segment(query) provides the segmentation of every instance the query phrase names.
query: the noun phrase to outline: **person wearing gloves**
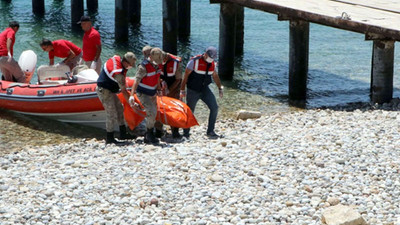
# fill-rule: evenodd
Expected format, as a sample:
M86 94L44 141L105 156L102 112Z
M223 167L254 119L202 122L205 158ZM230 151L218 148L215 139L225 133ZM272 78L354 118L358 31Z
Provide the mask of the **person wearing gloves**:
M51 41L47 39L43 39L40 43L42 50L48 52L50 62L49 65L54 65L54 57L64 58L64 60L60 63L58 64L63 64L68 65L71 71L74 67L76 67L82 56L82 50L77 46L71 42L67 40L59 40Z
M81 25L83 31L85 32L83 38L83 44L82 48L83 54L82 58L79 64L88 66L90 68L95 70L99 75L102 68L102 62L100 57L102 49L100 33L92 26L91 20L89 16L82 16L79 22L77 23Z
M164 52L159 48L152 48L149 57L144 59L142 63L138 67L135 77L135 82L132 88L131 96L129 102L132 107L135 107L135 104L133 95L136 93L138 97L144 108L146 112L146 128L147 130L144 139L144 143L151 143L155 144L160 141L155 137L154 132L154 128L156 120L157 110L157 103L156 94L161 95L161 88L159 83L161 71L158 65L162 64Z
M194 114L196 103L201 99L206 104L210 111L208 122L208 127L206 135L211 138L216 138L221 137L216 134L214 130L218 111L218 107L216 99L209 86L213 79L218 87L220 99L223 97L223 87L216 71L216 64L214 61L217 57L217 52L216 48L211 46L206 49L205 53L192 57L188 63L185 72L183 80L181 84L180 98L182 99L186 96L186 103ZM184 129L184 136L188 138L190 134L190 129ZM185 86L187 86L187 90L185 92Z
M12 81L24 83L26 79L26 77L24 73L17 62L13 57L14 55L13 48L15 41L15 35L19 29L19 23L16 21L10 21L8 29L7 27L4 31L0 33L0 70L2 74L2 79L8 81Z
M135 139L136 136L128 134L126 128L123 112L124 111L123 106L116 93L121 92L126 100L129 101L129 94L126 89L126 75L127 71L136 66L136 58L135 54L131 52L128 52L122 57L115 55L106 61L97 81L96 92L106 112L106 129L107 133L106 140L106 144L123 144L124 142L117 141L114 137L114 129L115 125L119 125L120 137L121 140L131 139Z
M165 53L164 56L162 65L160 65L161 73L161 86L163 93L163 95L177 99L179 99L180 91L180 86L182 79L182 73L181 58L177 56L173 55L169 53ZM161 122L157 121L155 125L155 133L156 137L161 137L163 134L163 125ZM177 139L182 137L179 133L179 128L171 127L172 137Z

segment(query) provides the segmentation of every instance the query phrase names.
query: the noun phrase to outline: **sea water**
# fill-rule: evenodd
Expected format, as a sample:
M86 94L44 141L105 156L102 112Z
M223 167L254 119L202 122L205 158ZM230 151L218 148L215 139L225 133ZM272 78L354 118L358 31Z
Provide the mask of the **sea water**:
M224 99L218 100L222 115L233 116L234 112L242 108L256 111L269 112L290 110L288 100L289 21L278 21L276 15L245 8L244 53L236 58L235 73L232 81L222 81L226 88ZM352 32L310 23L309 66L307 101L306 108L312 108L358 102L369 102L372 45L372 41L365 41L363 34ZM32 49L38 56L38 66L49 63L48 55L40 48L39 43L44 37L51 40L66 39L81 47L83 32L73 32L71 28L71 8L69 0L62 1L45 1L45 15L41 17L33 16L31 1L21 0L12 0L10 4L0 0L0 29L4 30L8 25L8 21L15 20L20 21L20 29L17 34L14 49L16 60L22 51ZM141 25L137 27L131 26L129 30L129 41L123 44L114 42L114 0L99 0L99 7L97 13L89 15L94 19L94 27L100 32L102 40L102 52L101 57L104 62L114 54L123 54L127 51L132 51L139 57L139 63L143 58L140 52L143 46L148 45L162 47L162 1L148 0L142 1L142 10ZM192 0L191 11L191 34L188 42L178 42L178 55L182 57L185 66L191 56L203 53L207 46L219 46L219 4L210 4L207 0ZM394 77L394 97L399 97L400 93L399 64L400 57L396 43ZM128 72L128 76L134 76L135 69ZM208 113L200 115L206 117ZM217 93L214 85L213 90ZM34 76L32 83L36 80Z

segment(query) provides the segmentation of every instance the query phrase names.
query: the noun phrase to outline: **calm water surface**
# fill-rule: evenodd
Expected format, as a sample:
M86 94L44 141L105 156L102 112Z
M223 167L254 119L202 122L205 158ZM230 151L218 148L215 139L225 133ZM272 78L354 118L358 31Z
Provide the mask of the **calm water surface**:
M237 58L234 79L230 82L222 82L226 87L225 99L219 101L221 112L220 117L233 117L235 111L241 108L266 112L272 112L292 110L288 105L288 78L289 30L287 21L278 21L276 15L266 13L250 9L245 9L245 48L243 56ZM335 105L356 102L369 102L369 96L372 42L364 40L364 35L314 24L310 25L310 45L308 95L307 108ZM46 15L42 18L37 18L32 14L31 1L21 0L12 0L11 4L0 0L0 27L2 31L7 26L10 19L20 21L21 27L18 33L14 51L17 58L23 50L31 49L38 54L38 66L48 63L47 53L43 52L38 44L42 38L54 39L69 39L79 46L82 45L82 32L71 32L70 17L70 1L46 1ZM102 37L103 49L102 56L103 62L114 54L122 54L127 51L133 51L141 61L141 48L145 45L157 46L162 47L162 1L148 0L142 1L142 21L140 27L130 27L129 41L124 44L117 44L114 40L114 0L99 0L99 11L91 17L95 19L94 25L99 31ZM182 56L185 65L191 56L202 53L207 46L213 45L218 48L219 32L219 5L210 5L209 1L199 0L192 0L191 36L188 42L178 44L178 55ZM399 62L399 52L395 50L394 98L400 96ZM201 106L196 114L199 118L204 118L208 115ZM131 70L128 76L133 76L135 71Z

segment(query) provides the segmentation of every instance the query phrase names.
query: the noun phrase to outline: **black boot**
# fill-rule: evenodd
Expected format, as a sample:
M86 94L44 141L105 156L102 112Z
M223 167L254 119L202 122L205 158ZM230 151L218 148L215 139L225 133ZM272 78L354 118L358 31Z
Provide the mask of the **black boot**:
M123 145L124 143L125 142L120 142L115 139L114 136L114 132L107 132L106 144L110 144Z
M147 131L144 138L144 142L146 143L150 143L155 144L159 143L159 140L154 136L153 129L147 129Z
M138 137L135 135L133 135L129 133L127 133L126 128L126 126L125 125L121 125L120 127L119 125L120 135L120 139L123 140L131 139L135 139Z
M163 135L163 131L158 129L155 129L155 137L157 138L161 138Z
M179 128L171 128L172 132L172 137L176 139L178 139L182 137L179 133Z

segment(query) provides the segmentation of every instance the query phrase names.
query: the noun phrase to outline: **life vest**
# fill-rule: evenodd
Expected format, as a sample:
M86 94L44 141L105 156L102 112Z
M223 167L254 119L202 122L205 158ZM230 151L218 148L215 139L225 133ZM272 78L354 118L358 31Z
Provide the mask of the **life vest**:
M180 57L177 57L173 55L169 54L169 58L167 62L163 65L159 65L162 66L159 68L163 68L161 72L161 79L163 79L167 84L169 88L174 82L175 82L176 78L175 74L181 61Z
M100 87L110 90L111 92L115 93L119 92L119 87L118 83L114 78L114 76L118 74L123 74L125 78L126 76L127 70L123 68L122 63L121 57L117 55L114 55L114 56L107 60L107 61L104 65L97 81L97 85Z
M213 61L212 63L208 63L204 60L202 55L198 55L190 59L194 61L194 67L188 78L187 85L187 87L193 90L200 92L207 86L212 82L212 74L214 73L215 67L215 62Z
M146 67L147 74L146 76L142 78L141 82L138 85L137 92L152 96L156 95L156 90L160 75L161 75L161 71L158 66L154 66L147 60L142 61L142 66Z

